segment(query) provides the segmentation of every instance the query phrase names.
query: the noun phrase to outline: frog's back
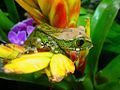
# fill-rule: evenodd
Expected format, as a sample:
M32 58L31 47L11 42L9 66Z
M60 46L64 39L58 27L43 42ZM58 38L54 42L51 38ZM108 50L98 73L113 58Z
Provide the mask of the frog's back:
M42 24L37 27L43 31L43 32L52 36L53 37L57 38L58 39L65 40L69 41L67 40L72 40L79 37L84 37L85 39L86 35L85 32L85 28L82 26L80 26L76 28L66 28L64 29L60 28L56 28L49 25L45 23L40 23Z

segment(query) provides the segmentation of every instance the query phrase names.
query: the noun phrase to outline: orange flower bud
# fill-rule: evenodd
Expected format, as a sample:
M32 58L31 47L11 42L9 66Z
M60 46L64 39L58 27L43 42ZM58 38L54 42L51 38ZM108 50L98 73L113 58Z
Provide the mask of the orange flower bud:
M54 0L54 2L51 7L51 9L49 15L50 24L53 26L60 28L64 28L67 27L68 23L68 15L69 11L68 13L68 8L67 4L65 0Z
M72 27L76 27L77 22L79 14L80 8L80 0L16 0L18 3L19 4L28 12L29 12L29 13L38 23L39 24L40 22L44 22L48 23L53 26L59 28L65 28Z

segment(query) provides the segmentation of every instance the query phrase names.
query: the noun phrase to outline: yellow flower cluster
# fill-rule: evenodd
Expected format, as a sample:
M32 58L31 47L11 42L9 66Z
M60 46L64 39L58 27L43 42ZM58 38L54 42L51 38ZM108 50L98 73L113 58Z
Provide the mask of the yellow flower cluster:
M39 71L44 71L47 75L50 80L57 82L61 81L68 73L74 73L75 67L73 62L68 58L64 55L60 54L54 54L50 52L38 52L40 53L31 54L27 54L23 55L20 57L13 60L11 60L11 62L7 64L3 67L4 72L7 73L25 74L34 72Z

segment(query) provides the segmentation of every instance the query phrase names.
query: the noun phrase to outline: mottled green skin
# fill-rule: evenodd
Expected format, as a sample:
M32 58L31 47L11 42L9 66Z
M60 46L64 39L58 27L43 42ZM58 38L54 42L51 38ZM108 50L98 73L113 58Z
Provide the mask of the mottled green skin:
M31 35L30 35L25 44L28 48L29 45L29 47L44 48L49 48L50 50L51 51L55 53L66 53L66 51L77 51L78 53L82 50L88 49L91 48L92 44L90 40L91 39L87 39L89 38L85 36L82 36L68 40L56 38L58 37L56 36L57 34L66 32L66 30L54 28L52 27L47 24L43 24L45 23L42 24L35 29ZM68 33L70 29L68 27L67 31ZM74 32L73 33L74 35Z

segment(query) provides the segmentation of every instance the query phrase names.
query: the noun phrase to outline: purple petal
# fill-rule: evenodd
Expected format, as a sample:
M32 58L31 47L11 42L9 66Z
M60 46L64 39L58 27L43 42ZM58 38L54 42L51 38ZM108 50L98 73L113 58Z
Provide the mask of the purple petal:
M27 30L28 35L30 35L35 28L36 27L30 26L29 27L28 25Z
M17 38L19 39L19 45L23 45L26 39L27 39L26 34L26 32L24 31L20 31L22 32L18 32Z
M19 40L17 37L17 34L15 32L11 31L10 31L8 35L8 38L11 43L18 44Z
M16 33L12 31L11 30L8 34L8 39L12 37L16 36Z
M14 26L11 30L17 33L19 31L20 31L26 30L27 25L24 23L20 22Z
M23 21L22 22L28 25L32 25L34 20L31 18L28 19Z
M8 37L11 43L20 44L18 45L23 45L28 36L29 35L30 35L35 28L35 27L32 26L33 20L34 19L30 18L26 20L22 20L24 21L18 23L15 25L14 26L13 28L12 26L10 33L9 31Z

